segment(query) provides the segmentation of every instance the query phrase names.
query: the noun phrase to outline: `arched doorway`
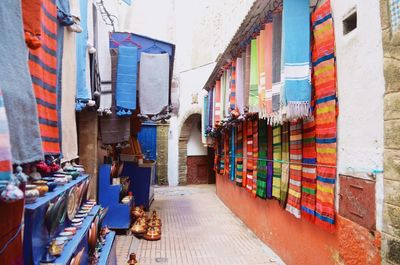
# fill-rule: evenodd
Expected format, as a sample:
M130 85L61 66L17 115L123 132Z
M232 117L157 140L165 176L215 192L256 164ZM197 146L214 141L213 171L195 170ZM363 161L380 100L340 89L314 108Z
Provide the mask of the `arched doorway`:
M210 167L210 160L207 147L203 146L201 140L201 115L197 113L193 113L184 121L179 138L179 185L194 184L205 184L210 183L210 178L211 174Z

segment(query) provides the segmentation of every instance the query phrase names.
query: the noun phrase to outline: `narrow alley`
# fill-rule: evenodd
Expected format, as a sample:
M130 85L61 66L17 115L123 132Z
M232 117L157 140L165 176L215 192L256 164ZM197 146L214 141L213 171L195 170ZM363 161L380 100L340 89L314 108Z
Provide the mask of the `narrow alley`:
M132 236L117 235L117 254L118 264L124 265L130 253L138 253L138 259L142 264L151 265L165 264L178 265L262 265L266 264L275 265L284 264L275 253L255 236L217 197L215 191L215 185L193 185L181 187L159 187L155 189L155 200L151 208L159 212L162 222L162 240L154 242L140 240Z

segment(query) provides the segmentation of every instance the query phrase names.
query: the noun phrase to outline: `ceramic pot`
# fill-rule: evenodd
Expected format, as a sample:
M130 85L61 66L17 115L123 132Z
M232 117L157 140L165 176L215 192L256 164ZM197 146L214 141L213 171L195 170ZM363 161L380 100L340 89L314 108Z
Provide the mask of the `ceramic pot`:
M28 205L30 203L34 203L36 200L40 195L39 190L38 190L36 185L26 185L25 196L25 201Z
M60 256L63 250L65 242L61 241L53 240L49 248L49 254L56 257Z
M55 191L53 190L57 187L57 183L55 182L47 182L47 185L49 189L49 192Z
M35 181L34 183L37 187L38 192L39 190L39 195L42 197L43 196L49 191L49 187L47 186L47 182L45 181Z

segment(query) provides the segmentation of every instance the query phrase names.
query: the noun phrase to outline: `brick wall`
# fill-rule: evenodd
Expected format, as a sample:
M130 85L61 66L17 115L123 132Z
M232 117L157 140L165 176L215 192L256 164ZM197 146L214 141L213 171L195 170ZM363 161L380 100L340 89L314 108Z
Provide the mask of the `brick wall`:
M384 71L386 86L385 96L384 123L385 127L384 166L384 205L382 243L382 264L400 264L400 30L394 30L391 21L391 15L390 0L381 0L381 15L384 57Z

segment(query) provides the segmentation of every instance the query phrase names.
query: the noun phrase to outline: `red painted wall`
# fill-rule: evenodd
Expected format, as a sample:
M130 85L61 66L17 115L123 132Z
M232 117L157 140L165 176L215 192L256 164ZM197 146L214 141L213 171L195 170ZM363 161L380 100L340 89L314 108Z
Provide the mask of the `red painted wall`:
M217 175L216 180L217 195L256 235L280 256L283 261L289 265L314 265L346 264L350 265L367 264L376 265L380 264L380 235L378 232L372 233L363 227L349 220L338 216L338 225L335 233L329 233L315 225L305 220L297 219L279 206L278 201L274 200L264 200L259 198L255 198L247 191L243 188L237 186L226 177Z

